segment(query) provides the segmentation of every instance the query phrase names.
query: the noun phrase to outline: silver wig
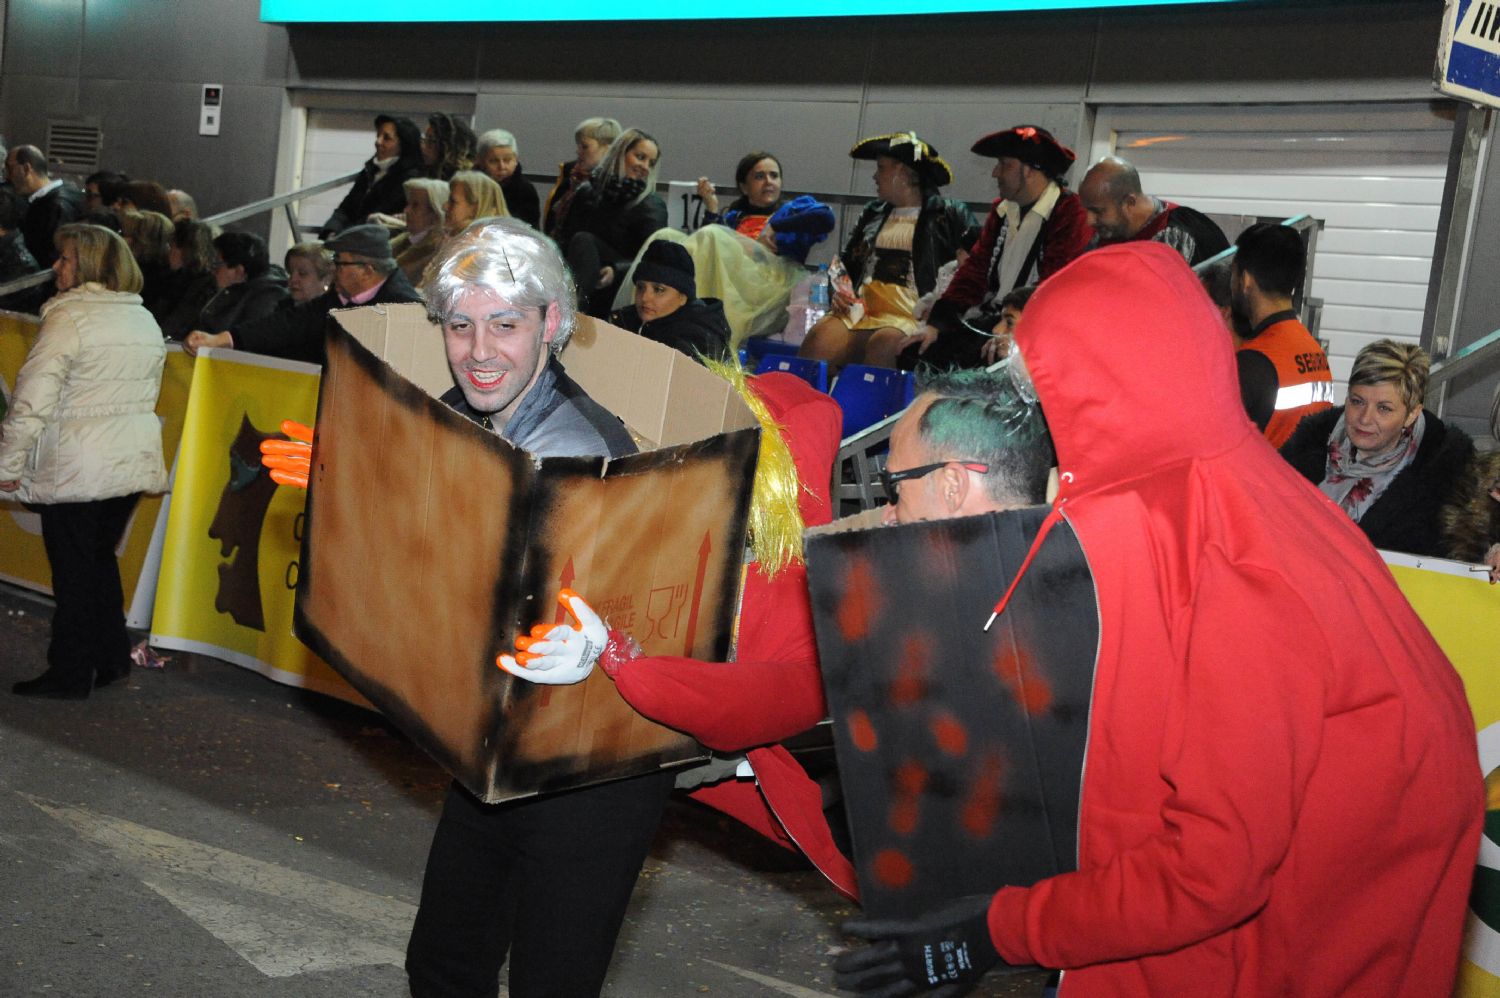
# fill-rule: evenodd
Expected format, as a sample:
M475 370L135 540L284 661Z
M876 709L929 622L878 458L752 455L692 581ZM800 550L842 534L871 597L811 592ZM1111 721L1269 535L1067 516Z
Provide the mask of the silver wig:
M423 275L422 290L430 320L441 324L453 313L455 298L467 288L479 285L516 306L540 309L544 318L550 308L558 313L558 326L550 347L554 354L561 352L576 325L576 293L573 279L555 243L522 221L507 217L477 219L443 244Z

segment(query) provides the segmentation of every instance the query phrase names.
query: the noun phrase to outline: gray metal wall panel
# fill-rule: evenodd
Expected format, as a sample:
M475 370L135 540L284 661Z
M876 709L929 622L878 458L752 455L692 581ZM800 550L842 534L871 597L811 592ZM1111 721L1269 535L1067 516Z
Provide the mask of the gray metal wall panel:
M83 65L89 78L231 84L281 85L286 77L287 33L284 27L259 22L259 2L183 2L179 0L131 0L120 2L90 1L87 6ZM40 6L56 6L49 0Z

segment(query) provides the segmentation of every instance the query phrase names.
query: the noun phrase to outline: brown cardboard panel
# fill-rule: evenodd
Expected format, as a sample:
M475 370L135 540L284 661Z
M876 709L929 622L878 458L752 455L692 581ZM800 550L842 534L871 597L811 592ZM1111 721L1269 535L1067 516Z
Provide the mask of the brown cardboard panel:
M807 536L809 578L819 650L864 908L871 917L915 917L959 896L1030 883L1075 868L1079 791L1098 638L1097 609L1087 563L1066 521L1049 532L1005 613L987 633L982 626L1024 558L1047 508L1037 507L984 516L865 530L822 530Z
M617 626L630 630L648 650L722 661L730 650L758 428L721 433L724 423L753 425L753 417L729 385L688 360L691 371L675 366L680 354L613 327L597 323L564 361L609 382L618 397L621 372L657 372L662 360L671 361L665 385L655 373L634 377L629 403L639 418L662 427L662 413L696 399L702 408L696 427L679 417L676 432L697 441L608 462L600 458L533 459L434 399L452 380L433 384L431 356L442 357L441 338L417 305L339 312L330 333L320 404L297 620L298 634L479 797L494 801L628 775L704 756L696 742L635 715L603 674L575 687L545 687L514 680L494 665L494 656L535 623L561 620L555 594L566 584L578 589ZM429 371L424 388L406 379L391 361ZM654 410L641 399L647 384L659 384Z

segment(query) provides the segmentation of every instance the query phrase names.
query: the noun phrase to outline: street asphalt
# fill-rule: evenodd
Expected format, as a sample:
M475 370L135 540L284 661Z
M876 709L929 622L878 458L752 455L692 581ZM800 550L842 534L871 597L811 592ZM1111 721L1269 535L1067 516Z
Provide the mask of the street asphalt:
M211 657L172 653L162 669L142 670L78 703L28 699L10 694L10 684L42 672L51 612L46 600L0 585L0 996L215 998L317 998L407 995L401 960L419 892L423 866L448 776L373 712L283 686ZM714 812L682 799L673 802L635 892L604 994L618 998L703 995L826 998L834 994L829 961L843 943L837 925L857 912L802 860ZM1044 977L990 978L976 995L1036 995Z

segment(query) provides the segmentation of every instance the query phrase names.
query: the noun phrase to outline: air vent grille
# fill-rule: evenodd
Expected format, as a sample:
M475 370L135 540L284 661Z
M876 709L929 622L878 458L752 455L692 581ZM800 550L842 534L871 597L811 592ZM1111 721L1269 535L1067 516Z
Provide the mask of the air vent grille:
M50 163L55 164L61 171L76 174L86 174L98 171L103 137L97 121L72 119L68 120L49 120L47 126L46 153Z

